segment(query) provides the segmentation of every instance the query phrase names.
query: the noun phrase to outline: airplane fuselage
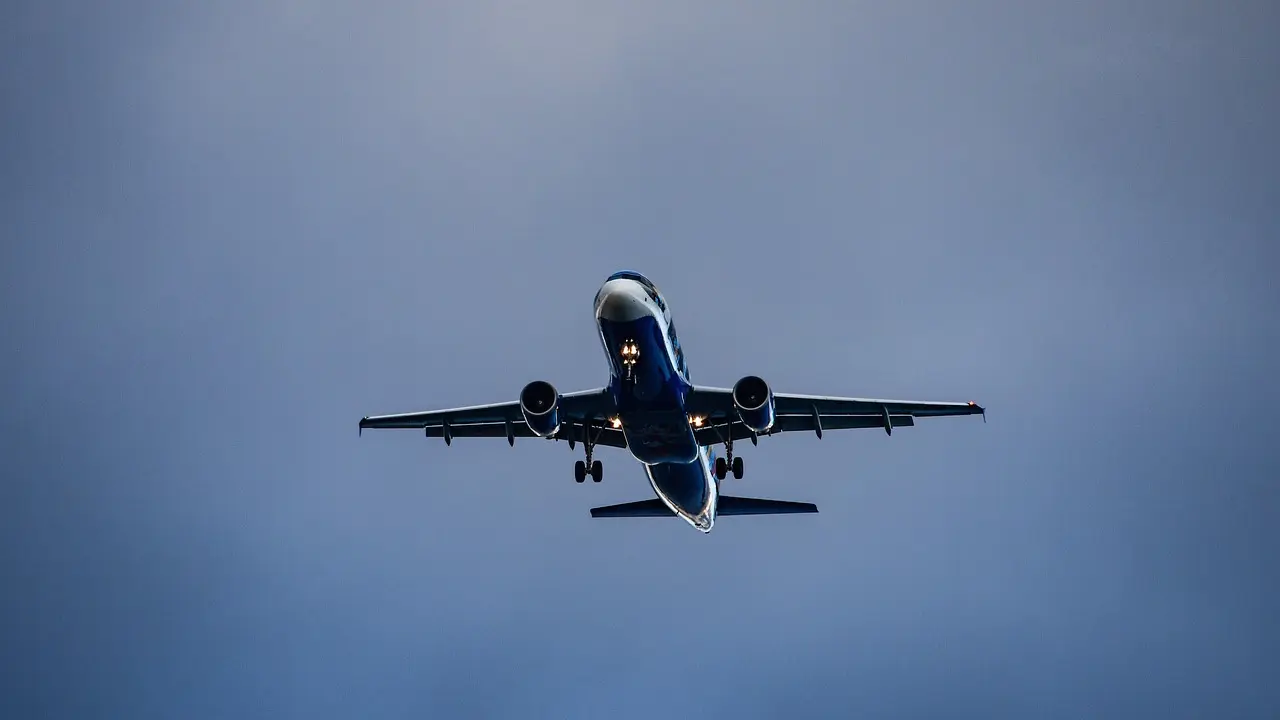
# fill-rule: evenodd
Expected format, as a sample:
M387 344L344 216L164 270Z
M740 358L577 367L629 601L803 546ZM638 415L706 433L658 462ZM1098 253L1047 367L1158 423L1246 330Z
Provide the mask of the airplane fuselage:
M617 418L631 454L642 463L656 496L674 512L702 532L710 532L715 519L719 486L713 470L714 454L711 448L699 446L684 401L691 388L688 368L671 315L662 295L642 276L626 272L613 274L601 287L595 299L595 315L610 374L609 389L618 410Z
M602 482L604 465L592 455L597 445L628 450L642 466L656 498L590 508L592 518L679 517L703 533L709 533L718 516L809 514L818 512L815 503L721 495L721 481L731 472L735 479L743 478L743 458L734 455L733 440L749 439L754 446L761 437L788 432L814 433L819 439L825 430L880 428L890 435L896 427L913 427L917 418L983 414L986 410L975 402L929 402L775 392L761 376L744 375L729 388L692 384L684 352L667 302L649 279L633 271L619 271L608 277L595 295L594 314L609 369L607 385L562 394L546 380L527 381L516 400L434 410L364 416L359 429L416 429L428 437L442 438L447 446L457 437L503 438L514 447L517 437L532 437L583 443L584 458L574 461L574 482ZM718 458L712 447L724 444L725 455Z

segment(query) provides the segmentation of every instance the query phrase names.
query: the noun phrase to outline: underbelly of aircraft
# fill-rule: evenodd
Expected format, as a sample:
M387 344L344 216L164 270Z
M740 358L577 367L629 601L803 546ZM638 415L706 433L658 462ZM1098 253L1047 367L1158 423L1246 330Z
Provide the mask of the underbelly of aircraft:
M614 362L611 390L615 398L622 427L630 451L636 459L646 464L673 463L680 464L693 463L698 457L699 447L683 406L682 397L686 384L671 362L662 328L655 317L645 317L629 322L600 321L602 339Z
M655 490L659 495L689 515L696 516L703 514L708 504L712 489L701 463L667 463L646 466L646 471Z
M640 461L647 464L670 463L692 463L697 459L699 447L687 417L682 410L670 411L627 412L622 418L623 430L630 452Z

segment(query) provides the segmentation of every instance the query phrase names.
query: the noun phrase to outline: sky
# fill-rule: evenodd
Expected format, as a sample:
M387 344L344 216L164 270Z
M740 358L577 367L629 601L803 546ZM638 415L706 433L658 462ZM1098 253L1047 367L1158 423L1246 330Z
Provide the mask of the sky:
M1262 718L1278 713L1280 477L1275 356L1280 347L1280 150L1274 2L741 2L246 2L18 2L0 10L0 379L0 715L16 718L829 717ZM989 418L936 418L892 435L863 430L773 437L740 449L746 477L726 482L730 494L817 502L819 515L722 519L707 536L676 520L592 520L589 507L651 497L641 467L623 451L602 448L605 482L576 485L566 443L427 440L409 431L356 432L360 416L512 400L527 381L547 380L566 393L606 382L590 301L608 274L623 267L646 273L669 299L695 382L722 387L756 373L780 392L982 402Z

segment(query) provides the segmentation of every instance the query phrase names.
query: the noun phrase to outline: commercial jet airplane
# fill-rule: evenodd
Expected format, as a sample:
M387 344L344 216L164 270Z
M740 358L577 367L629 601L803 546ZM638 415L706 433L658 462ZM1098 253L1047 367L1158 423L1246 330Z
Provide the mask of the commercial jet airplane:
M424 431L426 437L440 437L448 444L458 437L505 438L511 446L518 436L568 441L570 450L582 442L586 458L575 462L575 481L582 484L588 475L598 484L603 478L602 462L592 457L597 445L626 449L643 467L656 498L591 509L592 518L681 517L700 532L710 532L717 516L816 513L815 504L720 495L720 483L729 473L741 480L744 471L743 458L734 455L734 441L787 432L813 432L819 439L827 429L882 428L890 435L895 427L914 426L914 418L986 414L975 402L919 402L774 393L764 379L748 374L728 389L694 385L667 302L651 281L639 273L624 270L608 277L593 300L597 328L610 369L607 387L563 394L545 380L527 383L516 401L433 411L364 417L359 429L408 428ZM718 457L712 448L723 444L726 454Z

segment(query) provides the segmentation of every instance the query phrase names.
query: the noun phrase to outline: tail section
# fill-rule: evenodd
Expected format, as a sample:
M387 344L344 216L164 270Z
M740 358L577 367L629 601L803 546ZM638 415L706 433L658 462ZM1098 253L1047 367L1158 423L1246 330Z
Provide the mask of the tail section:
M727 496L718 497L717 516L799 514L818 513L816 504L810 503ZM592 518L659 517L676 517L659 499L653 499L594 508L590 510Z

